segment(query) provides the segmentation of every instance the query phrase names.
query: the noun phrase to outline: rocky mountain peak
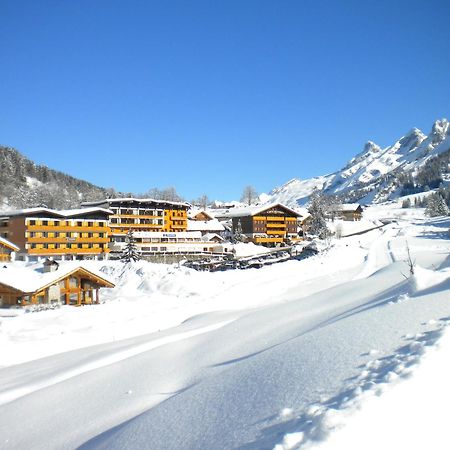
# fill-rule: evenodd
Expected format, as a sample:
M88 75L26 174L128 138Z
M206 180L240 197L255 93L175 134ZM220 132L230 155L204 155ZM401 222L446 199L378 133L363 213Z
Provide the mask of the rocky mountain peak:
M450 123L447 119L443 118L445 119L438 120L434 123L432 129L431 134L433 137L433 142L439 142L443 140L448 136L450 136Z

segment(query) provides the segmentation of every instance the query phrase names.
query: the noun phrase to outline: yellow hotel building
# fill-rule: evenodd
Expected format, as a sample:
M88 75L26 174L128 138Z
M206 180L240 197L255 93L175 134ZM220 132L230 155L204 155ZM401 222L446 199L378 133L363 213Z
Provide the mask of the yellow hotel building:
M110 229L108 223L109 216L112 212L102 208L87 208L61 211L45 208L31 208L21 210L5 212L0 212L0 236L19 246L16 259L23 260L38 259L42 257L50 257L69 260L90 258L95 259L102 259L106 258L110 250L108 245Z
M108 209L112 213L109 217L111 244L125 242L125 237L130 228L134 232L164 232L169 233L186 232L188 221L187 212L191 204L184 202L175 202L151 199L123 198L114 198L96 202L87 202L82 204L83 207L99 207Z

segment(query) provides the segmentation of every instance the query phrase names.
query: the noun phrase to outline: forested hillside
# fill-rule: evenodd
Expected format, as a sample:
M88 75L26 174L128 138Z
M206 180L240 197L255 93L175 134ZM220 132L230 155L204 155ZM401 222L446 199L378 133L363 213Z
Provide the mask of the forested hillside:
M162 189L154 187L141 194L117 192L114 188L103 188L71 176L62 172L53 170L44 165L38 165L24 156L15 149L10 147L0 146L0 210L27 208L41 206L58 209L78 208L81 202L94 201L114 197L137 197L152 198L160 200L179 201L183 200L174 187L169 187Z
M58 171L53 170L43 165L37 165L13 148L0 146L0 209L9 209L40 206L44 205L50 208L64 209L79 206L81 201L90 201L99 200L108 196L114 196L118 194L112 189L105 189Z

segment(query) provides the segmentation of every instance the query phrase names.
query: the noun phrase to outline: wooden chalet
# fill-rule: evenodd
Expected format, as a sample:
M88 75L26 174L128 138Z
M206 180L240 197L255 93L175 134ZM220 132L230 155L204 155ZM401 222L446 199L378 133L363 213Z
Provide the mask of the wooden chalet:
M298 228L300 214L288 207L277 202L276 204L239 208L231 208L223 211L215 210L215 214L218 219L226 220L228 219L232 221L233 234L240 233L245 236L248 240L257 244L272 246L291 242L299 239Z
M211 213L205 210L195 210L189 216L190 220L203 221L210 221L215 219L214 215Z
M62 267L54 261L46 261L43 267L35 270L24 267L17 267L9 264L0 268L0 307L23 307L35 305L69 305L78 306L99 303L99 288L113 288L114 284L102 276L93 272L82 266L77 266L72 263L65 263Z
M1 237L0 238L0 262L4 262L11 261L11 255L14 251L15 252L19 251L19 247L14 244L6 239Z
M352 204L341 204L331 208L330 213L334 219L340 219L346 221L357 221L361 220L363 210L360 204L354 203Z
M224 225L220 221L215 218L213 214L207 211L203 210L193 210L189 216L187 229L190 231L200 231L204 237L207 234L215 234L222 235L225 230Z

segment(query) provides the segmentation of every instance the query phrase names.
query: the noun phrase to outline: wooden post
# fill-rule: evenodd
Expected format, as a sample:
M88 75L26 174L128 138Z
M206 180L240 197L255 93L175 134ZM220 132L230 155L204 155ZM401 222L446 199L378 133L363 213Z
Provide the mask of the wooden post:
M66 277L65 284L65 301L66 305L69 305L69 299L70 295L69 290L69 277Z

